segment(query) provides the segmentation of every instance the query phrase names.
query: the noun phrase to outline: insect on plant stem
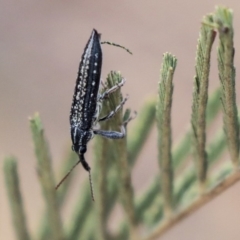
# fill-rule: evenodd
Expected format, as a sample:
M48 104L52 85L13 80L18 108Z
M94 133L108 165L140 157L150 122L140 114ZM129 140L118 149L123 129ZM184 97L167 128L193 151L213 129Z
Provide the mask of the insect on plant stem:
M121 125L121 132L97 129L96 126L100 121L105 121L113 117L119 109L121 109L127 100L127 97L123 99L119 105L105 116L100 118L102 103L109 95L124 85L125 79L118 83L114 86L102 93L99 91L102 63L102 52L100 39L100 35L94 28L85 48L79 66L78 76L76 82L70 114L70 128L72 143L72 150L78 154L79 160L69 171L63 178L56 187L56 189L63 183L77 165L81 163L84 169L89 172L89 177L92 200L94 201L92 182L90 173L91 169L85 159L84 155L87 150L87 143L97 134L110 139L120 139L125 137L126 133L126 127L128 123L132 118L130 117ZM129 50L122 46L114 43L106 42L101 42L119 47L120 47L131 53Z

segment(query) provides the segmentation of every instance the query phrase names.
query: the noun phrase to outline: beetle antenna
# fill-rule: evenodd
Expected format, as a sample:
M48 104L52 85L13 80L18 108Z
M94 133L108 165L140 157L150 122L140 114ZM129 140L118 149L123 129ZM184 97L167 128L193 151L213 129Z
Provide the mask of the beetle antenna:
M89 177L90 187L91 193L92 201L95 201L94 194L92 181L91 177L91 173L89 169L88 173L89 171Z
M62 179L55 188L57 190L62 183L66 180L73 170L81 161L80 159L69 171Z
M89 175L90 188L91 192L92 201L94 201L93 185L92 183L91 174L91 169L87 162L86 161L84 157L84 154L80 154L80 156L79 154L80 160L85 170L88 171Z
M106 41L100 43L102 44L106 44L114 46L119 47L125 50L130 54L132 55L132 52L128 49L121 45L114 43Z

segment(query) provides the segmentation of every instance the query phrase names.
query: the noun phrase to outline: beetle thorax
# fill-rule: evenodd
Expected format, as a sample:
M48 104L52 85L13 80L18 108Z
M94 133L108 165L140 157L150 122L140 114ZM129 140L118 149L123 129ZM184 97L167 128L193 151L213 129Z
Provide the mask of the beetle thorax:
M72 127L71 128L71 134L73 146L73 150L78 153L82 153L86 151L86 146L88 142L93 136L94 135L92 130L91 129L89 130L82 129L78 126L74 126ZM85 149L85 151L84 151L80 149Z

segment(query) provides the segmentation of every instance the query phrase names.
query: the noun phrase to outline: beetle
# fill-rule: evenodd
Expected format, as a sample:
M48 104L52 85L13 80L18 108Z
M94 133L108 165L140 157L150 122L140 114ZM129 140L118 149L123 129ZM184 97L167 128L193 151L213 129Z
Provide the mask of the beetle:
M102 93L99 92L102 63L102 53L100 35L94 28L86 45L80 62L79 69L74 92L70 115L70 128L72 143L72 150L76 152L79 158L79 160L59 183L56 187L56 190L80 162L84 169L89 172L89 177L91 188L92 199L94 200L92 186L91 176L90 172L91 168L86 161L84 155L87 150L87 143L96 135L100 135L107 138L114 139L120 139L125 137L126 133L126 127L128 123L132 118L131 117L122 124L120 132L97 129L96 126L98 122L107 120L114 116L117 111L122 108L122 107L127 100L127 97L123 99L119 105L104 117L100 118L102 103L109 95L125 84L125 78L120 82L111 88ZM112 44L108 42L101 42L120 47L126 49L118 44Z

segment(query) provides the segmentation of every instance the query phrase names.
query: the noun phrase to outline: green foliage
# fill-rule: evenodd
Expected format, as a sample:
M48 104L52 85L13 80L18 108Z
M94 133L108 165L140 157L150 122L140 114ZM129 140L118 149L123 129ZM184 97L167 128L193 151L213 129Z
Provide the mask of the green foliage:
M18 174L17 169L17 162L16 158L12 157L6 157L4 165L5 180L8 192L8 196L10 201L11 211L12 209L13 222L15 229L16 235L19 240L28 240L30 239L29 234L27 230L25 215L24 211L22 198L21 194Z
M215 13L204 17L199 36L196 57L192 110L191 127L176 146L172 147L171 140L171 105L173 97L173 76L177 61L175 57L168 53L164 54L159 85L159 96L147 100L136 118L132 123L126 138L120 140L112 141L99 137L95 138L93 175L96 203L92 203L88 181L84 182L80 189L72 215L66 226L63 227L60 214L62 206L71 187L73 174L68 178L56 193L55 188L55 177L53 173L49 148L40 118L37 113L30 121L32 134L37 162L38 175L46 205L46 209L42 215L39 228L35 237L31 237L27 227L17 170L17 159L10 157L6 157L4 167L7 190L17 239L23 240L34 239L44 240L49 239L57 240L62 239L74 240L79 239L92 240L97 239L108 240L121 239L157 239L160 235L186 216L190 214L240 179L239 164L239 123L235 92L235 68L233 64L234 52L232 18L232 10L222 7L217 7ZM159 172L145 190L140 195L135 196L131 178L131 172L154 124L156 118L157 120L159 163ZM211 51L217 32L219 36L218 57L218 65L221 88L208 97L208 88ZM124 219L119 225L119 229L113 235L108 232L108 224L109 218L116 204L120 204L124 212ZM210 143L206 144L207 126L211 125L223 105L223 121L224 131L220 129ZM120 110L114 118L101 124L101 129L118 129L128 117L134 115L128 108L124 114ZM120 89L109 96L109 100L104 102L102 113L105 114L118 105L122 98ZM220 161L221 154L228 148L232 162L222 164L218 173L209 174L208 170ZM77 157L74 152L70 152L63 160L60 176L64 175L69 169L72 162L77 161ZM108 76L106 84L110 87L121 81L121 74L112 71ZM138 231L138 225L143 225L150 229L156 227L154 231L149 230L148 234L143 238ZM189 164L192 148L194 155L194 164Z
M201 28L200 35L198 41L196 59L196 65L195 69L196 73L194 80L193 105L192 103L192 116L193 142L194 155L196 166L197 172L197 176L202 187L203 187L206 179L207 169L207 156L205 148L206 142L206 112L208 93L208 86L210 67L210 58L212 46L216 34L213 29L208 26L204 25ZM207 15L204 20L210 23L213 23L213 15Z
M159 160L161 181L161 186L164 202L165 210L165 214L169 215L172 210L173 200L173 169L172 164L171 145L171 111L173 88L173 77L174 71L176 67L177 59L169 53L165 53L163 57L163 61L159 85L159 98L157 102L157 107L156 116L158 125L158 137Z

